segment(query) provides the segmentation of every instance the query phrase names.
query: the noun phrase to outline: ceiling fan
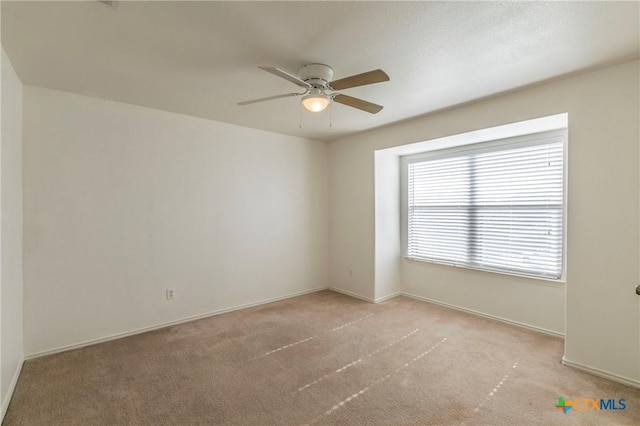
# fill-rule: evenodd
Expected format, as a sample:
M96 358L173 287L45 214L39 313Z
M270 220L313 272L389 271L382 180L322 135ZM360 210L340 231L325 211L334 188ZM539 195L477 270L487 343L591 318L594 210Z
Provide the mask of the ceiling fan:
M298 77L292 74L275 67L258 67L261 69L293 83L305 89L303 92L278 95L241 102L237 105L245 105L287 97L303 96L301 102L306 109L312 112L319 112L324 110L332 100L336 102L374 114L382 110L384 107L364 100L338 93L339 90L382 82L389 81L388 75L383 71L379 69L332 81L333 75L333 69L327 65L313 63L302 66L298 71Z

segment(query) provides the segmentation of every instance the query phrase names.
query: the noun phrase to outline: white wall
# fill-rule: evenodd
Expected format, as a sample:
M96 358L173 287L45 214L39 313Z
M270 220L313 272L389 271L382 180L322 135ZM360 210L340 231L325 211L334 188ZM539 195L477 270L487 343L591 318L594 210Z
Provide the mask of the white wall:
M23 211L22 204L22 86L3 48L1 58L1 145L0 190L1 194L0 211L0 283L0 400L1 406L0 421L4 416L23 361L23 270L22 237Z
M536 280L401 260L399 289L405 293L566 335L565 359L568 363L639 385L640 329L640 313L633 289L638 279L640 253L639 246L640 201L639 152L639 64L635 61L553 82L370 132L330 144L330 218L331 248L330 281L332 286L373 299L377 285L375 235L377 203L374 196L374 154L377 150L565 112L569 114L567 282L565 303L565 286ZM349 275L349 265L357 265L353 276Z
M330 283L332 287L349 294L372 301L376 298L374 285L375 277L374 182L374 155L372 147L373 141L362 142L357 139L347 139L330 144L330 171L329 175L330 213Z
M400 197L400 166L399 157L382 151L377 151L374 158L375 204L375 282L375 301L383 300L399 293L401 289L401 281L402 251L400 235L401 229L399 195Z
M260 131L134 106L33 87L24 86L25 353L31 355L194 316L326 287L328 283L328 148L325 143ZM176 288L176 300L165 301L165 288Z

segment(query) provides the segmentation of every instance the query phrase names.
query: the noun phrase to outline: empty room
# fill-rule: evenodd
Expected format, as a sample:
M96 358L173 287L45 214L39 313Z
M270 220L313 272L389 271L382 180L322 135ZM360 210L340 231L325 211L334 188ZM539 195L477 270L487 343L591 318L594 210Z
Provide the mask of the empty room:
M0 423L9 425L639 425L640 415L640 1L410 1L0 1L1 32L0 305Z

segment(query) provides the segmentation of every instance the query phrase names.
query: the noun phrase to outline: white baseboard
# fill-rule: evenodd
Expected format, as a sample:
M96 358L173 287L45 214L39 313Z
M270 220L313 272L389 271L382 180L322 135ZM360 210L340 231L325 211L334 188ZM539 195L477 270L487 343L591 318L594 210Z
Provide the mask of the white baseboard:
M367 302L377 304L393 298L401 294L400 292L393 293L386 296L381 297L374 299L367 297L345 290L330 286L328 288L329 290L362 300Z
M8 388L7 393L4 398L0 409L0 422L1 424L6 413L13 394L19 378L24 362L24 358L21 358L16 368L13 376Z
M371 303L376 303L375 299L370 298L345 290L334 287L329 286L328 289L335 292L339 293L358 299Z
M394 292L396 293L389 294L389 295L377 298L376 298L374 303L380 303L391 299L400 295L401 295L401 292Z
M585 372L593 375L597 376L619 383L637 388L640 388L640 380L638 380L622 376L582 364L577 362L571 361L563 357L562 360L562 364Z
M401 295L421 301L438 305L464 312L513 325L534 331L558 337L564 338L564 334L553 331L508 319L462 307L416 295L404 292L400 292Z
M167 327L210 317L239 310L257 306L321 291L330 289L326 286L309 290L306 290L272 298L257 301L228 308L221 309L191 316L129 331L106 336L77 343L37 352L26 355L23 359L28 360L44 356L76 349L126 337L143 333Z

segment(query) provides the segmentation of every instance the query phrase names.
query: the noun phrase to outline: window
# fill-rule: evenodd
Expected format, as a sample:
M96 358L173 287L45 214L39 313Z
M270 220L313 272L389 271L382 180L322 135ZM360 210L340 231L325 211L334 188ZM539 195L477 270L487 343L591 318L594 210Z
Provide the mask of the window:
M406 217L406 258L551 279L561 279L563 269L564 213L564 131L554 131L409 156L403 158L403 164Z

